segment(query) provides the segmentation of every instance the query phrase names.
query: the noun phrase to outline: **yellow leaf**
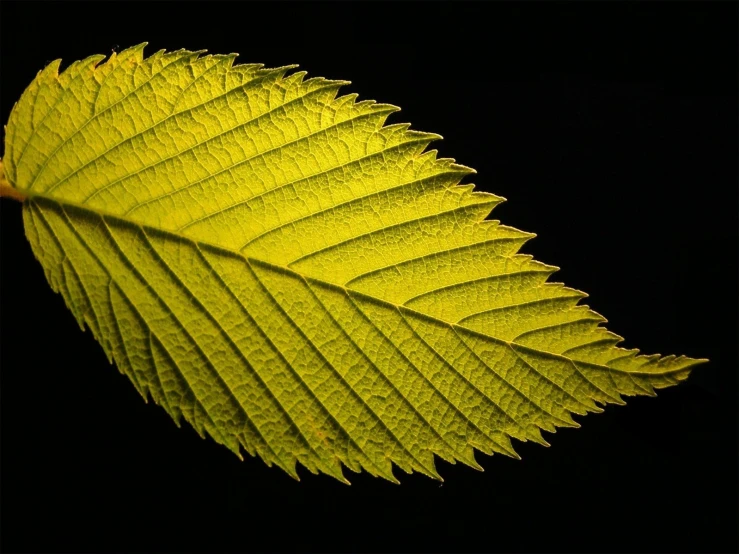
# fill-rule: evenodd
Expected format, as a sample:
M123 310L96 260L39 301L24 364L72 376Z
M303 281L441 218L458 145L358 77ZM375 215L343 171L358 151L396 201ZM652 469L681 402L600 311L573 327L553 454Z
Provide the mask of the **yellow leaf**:
M485 218L502 199L458 183L474 171L425 149L439 136L384 123L396 107L336 94L344 82L313 78L287 67L266 70L260 65L233 65L235 55L209 56L183 50L143 57L143 44L109 57L91 56L58 74L59 60L40 72L13 110L7 128L4 164L8 184L3 190L25 200L23 213L27 237L54 290L60 292L82 328L89 327L108 355L144 395L239 455L242 448L296 477L296 462L344 481L341 465L396 481L391 464L437 478L433 455L477 467L473 449L517 457L509 438L545 443L540 431L577 425L570 415L600 411L605 403L623 403L621 395L649 394L684 379L699 360L642 355L616 346L622 339L602 327L604 318L579 303L585 294L547 280L556 269L517 252L532 235Z

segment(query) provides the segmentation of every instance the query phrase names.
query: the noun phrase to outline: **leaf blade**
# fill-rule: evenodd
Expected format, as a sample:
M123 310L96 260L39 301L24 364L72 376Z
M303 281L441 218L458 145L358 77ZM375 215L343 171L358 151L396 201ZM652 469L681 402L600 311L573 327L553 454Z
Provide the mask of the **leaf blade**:
M335 97L341 83L252 66L232 66L234 56L204 56L186 51L143 58L141 44L100 64L97 56L72 66L53 84L53 70L41 72L12 114L6 142L12 184L31 197L24 208L27 236L52 285L141 393L240 455L240 447L296 477L295 462L343 481L342 465L396 481L390 463L437 478L433 455L477 467L473 449L517 457L509 437L546 444L539 431L578 425L570 415L602 411L598 404L623 403L620 394L647 394L685 378L699 359L639 357L615 346L622 339L600 327L605 318L578 304L584 293L547 281L554 269L517 252L530 235L485 219L502 199L458 183L473 171L424 149L439 136L409 130L407 125L384 125L394 106L356 101L356 95ZM45 86L53 89L54 105L35 116L35 101ZM102 125L105 118L126 123L121 130ZM129 87L112 93L116 78ZM133 99L148 108L136 113ZM61 128L50 135L49 121Z

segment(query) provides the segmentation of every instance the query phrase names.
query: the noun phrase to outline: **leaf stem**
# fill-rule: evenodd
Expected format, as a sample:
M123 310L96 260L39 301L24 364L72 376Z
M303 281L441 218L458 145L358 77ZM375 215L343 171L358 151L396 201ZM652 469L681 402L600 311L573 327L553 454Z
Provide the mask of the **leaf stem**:
M0 197L5 197L13 199L22 202L28 197L25 195L12 186L8 180L6 179L3 164L0 158Z

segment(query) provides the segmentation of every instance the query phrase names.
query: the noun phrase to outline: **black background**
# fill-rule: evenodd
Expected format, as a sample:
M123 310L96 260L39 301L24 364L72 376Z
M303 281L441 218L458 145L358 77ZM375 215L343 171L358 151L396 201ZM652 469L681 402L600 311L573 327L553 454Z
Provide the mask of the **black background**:
M272 550L365 551L737 551L737 3L356 4L2 3L2 122L38 70L55 58L71 61L149 40L148 51L182 48L241 53L240 61L273 66L298 63L312 75L353 81L348 91L403 107L391 122L411 121L416 129L441 133L440 153L477 169L475 184L510 200L492 214L505 223L541 235L524 248L540 260L562 267L556 279L589 293L588 304L609 318L609 328L627 337L626 347L712 359L681 385L578 420L583 428L545 435L552 448L517 443L523 461L477 455L486 472L437 462L445 483L397 471L402 486L348 472L352 487L301 470L301 483L251 457L242 462L214 442L200 440L191 428L178 429L161 408L145 403L106 358L90 334L81 332L59 296L52 293L23 235L20 204L1 200L2 548L6 551L235 551Z

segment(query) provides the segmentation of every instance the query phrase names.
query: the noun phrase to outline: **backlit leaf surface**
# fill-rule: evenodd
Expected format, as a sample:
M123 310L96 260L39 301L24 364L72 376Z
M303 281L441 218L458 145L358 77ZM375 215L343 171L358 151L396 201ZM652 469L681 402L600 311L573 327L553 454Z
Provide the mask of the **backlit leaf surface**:
M183 419L240 455L242 448L296 477L296 462L343 480L342 465L393 480L392 465L438 478L433 455L478 467L472 450L516 456L510 438L546 444L539 431L577 425L570 415L602 411L599 405L623 402L621 395L648 394L684 379L697 361L683 357L641 356L617 346L621 338L602 327L604 318L578 303L585 294L547 280L556 269L517 252L532 235L484 218L503 199L458 183L473 171L426 149L439 136L384 123L396 107L336 94L344 82L308 77L290 67L265 69L260 65L233 65L235 56L210 56L183 50L144 57L141 44L110 57L92 56L58 74L59 60L42 70L13 110L6 131L4 167L7 180L27 197L23 211L27 237L54 290L60 293L82 327L88 326L107 354L145 398L150 397L177 421Z

